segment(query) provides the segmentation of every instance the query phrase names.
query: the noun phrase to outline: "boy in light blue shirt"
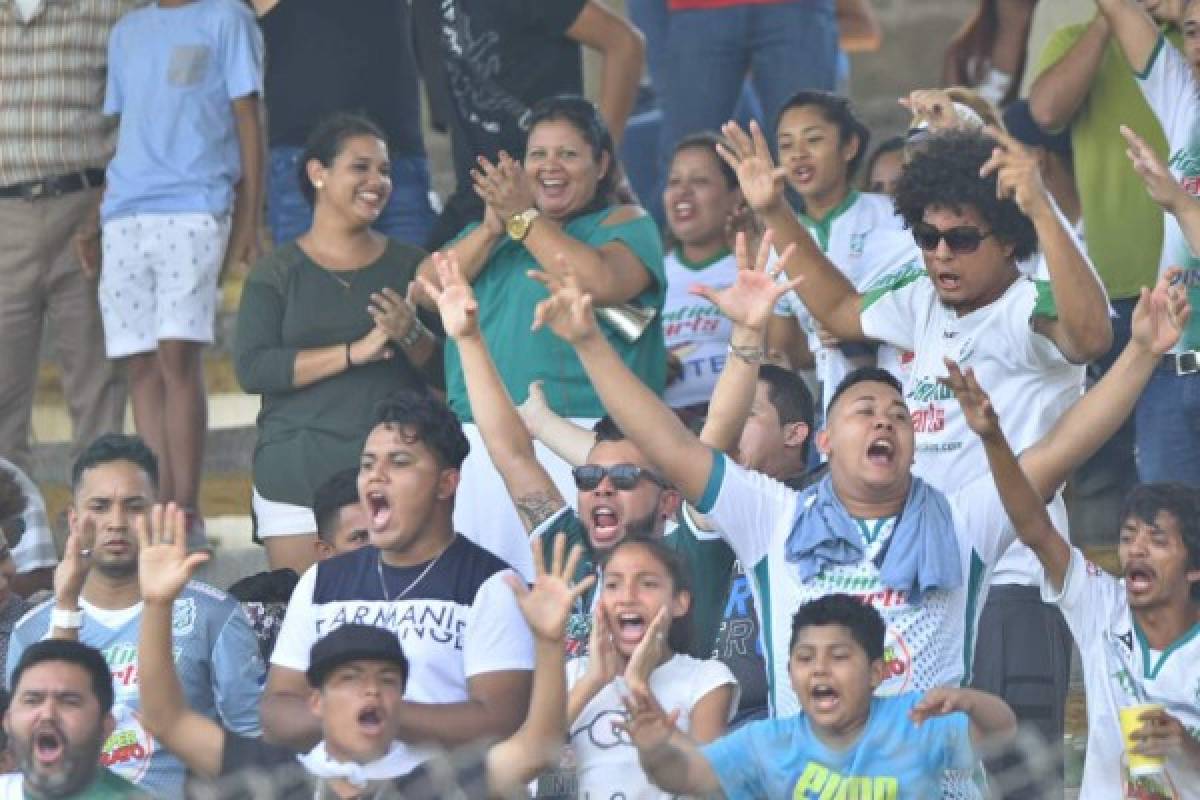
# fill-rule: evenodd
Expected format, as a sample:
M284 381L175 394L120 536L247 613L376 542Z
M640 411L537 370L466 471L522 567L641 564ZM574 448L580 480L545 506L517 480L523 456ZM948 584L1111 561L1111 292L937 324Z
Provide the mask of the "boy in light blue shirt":
M832 594L802 605L793 620L788 673L804 712L791 717L754 722L702 748L674 728L673 720L651 696L635 690L627 702L630 714L627 729L638 750L642 766L655 784L669 793L736 798L779 798L866 797L890 800L921 799L940 796L944 771L971 769L977 761L972 746L1013 736L1016 730L1016 717L1000 698L974 690L948 687L887 697L872 696L884 677L885 624L877 611L848 595Z
M104 113L119 116L116 151L108 167L101 210L102 254L98 292L108 358L126 360L135 425L162 463L162 498L190 510L189 541L203 544L201 518L195 512L206 422L202 359L203 345L212 342L220 276L224 264L256 261L263 178L262 134L259 119L263 59L261 35L251 11L238 0L157 0L124 16L111 31Z

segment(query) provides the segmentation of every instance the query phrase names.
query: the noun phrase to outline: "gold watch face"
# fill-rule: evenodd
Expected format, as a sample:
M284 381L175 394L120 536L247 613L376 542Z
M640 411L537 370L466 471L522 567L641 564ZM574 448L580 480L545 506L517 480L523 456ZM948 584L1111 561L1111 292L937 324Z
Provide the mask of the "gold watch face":
M518 242L523 240L528 233L533 221L537 215L533 209L511 215L506 224L506 229L509 237Z

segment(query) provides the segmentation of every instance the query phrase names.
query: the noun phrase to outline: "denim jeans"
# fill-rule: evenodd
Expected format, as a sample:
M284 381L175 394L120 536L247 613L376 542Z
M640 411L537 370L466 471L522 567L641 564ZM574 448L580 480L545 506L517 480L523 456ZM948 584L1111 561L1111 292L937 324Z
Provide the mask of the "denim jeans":
M798 0L784 3L744 5L713 9L675 11L670 13L661 101L664 114L664 152L669 152L674 143L687 134L704 130L716 130L732 116L747 73L761 102L767 127L772 128L781 105L797 91L806 88L834 90L837 78L838 31L832 0Z
M1200 373L1178 376L1172 367L1160 366L1154 373L1137 404L1136 415L1137 461L1139 476L1143 482L1176 481L1200 489Z
M436 217L430 203L430 180L427 161L424 156L395 157L392 161L392 191L388 203L372 227L389 237L421 248ZM278 146L270 149L270 161L267 179L267 223L276 244L293 240L308 230L312 222L312 210L299 190L298 172L302 149L294 147Z

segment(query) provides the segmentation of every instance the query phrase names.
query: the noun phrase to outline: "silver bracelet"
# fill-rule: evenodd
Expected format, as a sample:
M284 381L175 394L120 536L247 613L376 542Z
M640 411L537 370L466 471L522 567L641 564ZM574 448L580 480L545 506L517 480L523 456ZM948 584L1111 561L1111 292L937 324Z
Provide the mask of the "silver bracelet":
M407 350L415 346L422 336L426 334L427 330L414 312L413 322L408 331L397 342L403 349Z
M730 343L728 347L728 355L734 356L748 365L757 367L762 364L765 358L766 354L765 348L761 346L749 346L737 345Z

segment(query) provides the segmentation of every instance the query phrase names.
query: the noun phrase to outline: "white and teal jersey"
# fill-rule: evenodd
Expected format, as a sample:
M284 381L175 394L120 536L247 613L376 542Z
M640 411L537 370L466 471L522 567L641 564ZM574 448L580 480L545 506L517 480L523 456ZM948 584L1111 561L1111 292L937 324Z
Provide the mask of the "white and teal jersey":
M869 291L896 274L923 268L921 253L909 232L904 230L903 221L895 212L891 198L884 195L851 191L842 203L822 219L817 220L802 214L799 218L821 250L860 292ZM837 385L851 369L850 363L840 350L823 347L815 332L814 318L795 292L789 292L777 305L776 314L782 316L794 315L807 336L809 346L816 359L817 380L821 382L824 408ZM876 356L879 365L892 371L903 381L899 368L903 362L901 352L885 345Z
M1079 550L1075 548L1060 592L1046 581L1041 588L1044 600L1059 604L1081 654L1087 703L1088 739L1080 797L1090 800L1123 800L1137 795L1124 792L1128 778L1119 718L1119 708L1150 703L1161 704L1195 737L1200 737L1200 622L1163 651L1151 650L1129 607L1124 583L1087 560ZM1200 800L1200 770L1175 756L1167 759L1167 774L1180 800Z
M940 301L929 275L922 269L863 296L861 322L864 334L914 353L904 384L905 398L913 421L916 450L914 472L936 488L947 493L971 479L990 474L980 438L971 431L952 392L938 380L947 375L944 357L972 370L989 393L1009 442L1018 454L1037 442L1082 394L1085 367L1069 363L1052 340L1034 330L1035 317L1053 318L1057 315L1050 284L1021 276L991 304L961 316ZM1018 542L998 566L995 576L1000 583L1038 586L1042 569L1034 554ZM1063 514L1055 522L1066 522Z
M259 736L259 700L266 675L255 634L237 601L218 589L193 580L174 602L172 624L175 664L188 706L240 735ZM117 725L101 751L100 764L158 797L182 798L186 769L183 763L160 745L143 727L136 715L140 707L138 647L142 603L119 611L99 609L81 600L84 619L78 640L101 651L111 671L115 698L113 713ZM14 669L26 647L50 635L53 598L29 612L15 627L7 656L6 675L10 684Z
M724 365L733 324L710 302L689 292L691 285L698 283L717 289L726 288L734 282L737 274L736 258L726 250L706 263L694 264L686 261L677 248L663 259L667 285L662 316L663 334L667 350L678 358L682 366L682 377L665 388L664 399L672 408L682 408L702 403L708 403Z
M1200 86L1187 59L1161 35L1144 73L1138 75L1138 83L1149 105L1161 123L1170 151L1169 167L1173 175L1190 195L1200 196ZM1200 263L1173 214L1166 213L1164 224L1164 241L1160 264L1160 274L1170 267L1179 266L1185 269L1184 279L1193 309L1200 308ZM1200 314L1193 313L1186 332L1176 347L1177 351L1200 350Z
M801 493L757 472L744 469L721 454L714 454L713 470L698 509L708 515L746 569L758 612L767 662L770 704L773 716L787 716L801 711L788 674L789 646L792 617L801 604L835 592L857 596L880 612L888 628L885 648L886 676L878 694L889 695L963 683L970 675L976 628L993 563L1016 537L989 475L971 482L946 497L952 509L960 550L963 580L957 589L929 591L918 604L910 603L906 592L889 588L881 582L878 568L870 560L891 536L894 520L860 521L868 548L863 561L855 565L828 567L815 577L802 581L785 553Z

